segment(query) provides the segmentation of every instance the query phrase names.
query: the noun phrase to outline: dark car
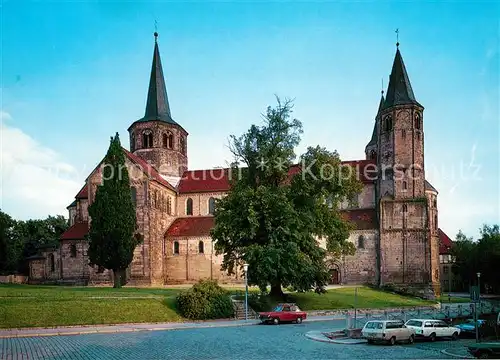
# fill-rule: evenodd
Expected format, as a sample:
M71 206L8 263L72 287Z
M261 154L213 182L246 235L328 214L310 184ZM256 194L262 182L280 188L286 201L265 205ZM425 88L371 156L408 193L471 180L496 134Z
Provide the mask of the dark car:
M259 318L262 323L271 323L276 324L289 322L293 322L300 323L307 318L306 312L300 310L296 304L290 303L286 303L282 304L279 304L273 311L269 312L259 312Z
M478 343L468 346L468 352L476 358L487 359L496 359L500 358L500 342L486 342L482 343Z
M455 325L455 327L459 328L461 330L460 333L462 335L468 334L470 335L474 335L476 331L475 323L473 319L468 319L463 323ZM486 324L485 320L478 319L477 321L478 329L481 330L481 326L482 327Z

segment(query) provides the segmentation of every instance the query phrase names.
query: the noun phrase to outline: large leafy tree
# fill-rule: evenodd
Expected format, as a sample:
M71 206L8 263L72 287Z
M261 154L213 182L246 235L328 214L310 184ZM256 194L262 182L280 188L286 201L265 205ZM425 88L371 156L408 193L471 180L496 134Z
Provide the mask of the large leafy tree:
M337 208L339 202L361 190L361 185L348 167L342 167L338 154L320 147L310 148L300 158L299 165L293 163L296 158L294 148L299 144L303 126L298 120L291 118L292 102L288 100L281 102L279 98L276 108L268 107L263 126L252 125L246 133L239 137L232 136L230 146L235 159L231 167L232 183L227 196L217 202L215 212L215 225L211 232L217 254L224 254L222 268L231 274L244 262L249 263L248 282L264 290L271 285L271 295L282 296L282 286L292 287L298 291L322 290L328 280L328 273L325 262L327 251L339 255L353 253L353 245L347 241L351 227L342 218ZM327 250L322 249L317 242L318 237L326 240Z
M37 254L41 247L58 247L60 235L68 228L68 221L62 216L49 216L45 219L14 220L6 213L0 211L0 272L15 272L28 274L28 265L24 258Z
M500 227L497 225L484 225L480 230L480 237L476 242L471 237L467 237L461 230L457 235L451 251L455 259L453 270L454 274L457 275L465 287L476 284L477 280L477 273L481 272L481 279L482 291L487 290L496 293L500 293L500 278L498 275L498 265L500 262Z
M111 138L109 148L103 162L103 169L102 174L103 178L102 185L97 188L95 199L88 209L91 220L91 224L88 237L89 241L88 255L91 265L97 265L113 271L114 279L114 287L121 287L125 282L125 271L133 259L133 251L142 240L137 234L136 213L132 198L129 176L125 161L125 156L121 146L118 133Z

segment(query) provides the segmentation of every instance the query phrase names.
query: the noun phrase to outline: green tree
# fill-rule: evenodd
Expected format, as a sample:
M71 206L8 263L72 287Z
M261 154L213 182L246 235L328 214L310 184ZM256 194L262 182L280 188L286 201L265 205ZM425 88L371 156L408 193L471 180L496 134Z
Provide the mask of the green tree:
M263 292L270 284L272 296L282 296L282 286L292 287L298 291L322 290L329 278L325 261L326 251L319 246L316 238L326 239L327 250L338 255L353 253L353 246L347 240L351 227L342 218L336 204L361 190L361 185L347 167L342 167L338 154L320 147L310 148L300 158L300 165L291 166L296 158L294 149L299 143L303 125L296 119L291 119L292 101L286 100L283 104L278 97L277 108L269 108L264 116L265 124L260 127L252 125L246 133L239 137L232 136L230 148L235 158L231 168L232 174L231 188L226 197L217 201L215 211L215 225L211 232L217 254L223 254L222 268L232 275L243 262L249 263L248 281L252 285L258 285Z
M129 176L125 161L125 156L121 146L118 133L111 138L109 148L103 162L102 185L97 188L95 199L88 209L91 220L91 224L88 237L89 241L88 255L91 265L97 265L113 271L115 288L121 287L126 282L125 271L133 259L133 251L142 240L137 232L136 213L132 198Z
M14 220L7 214L0 212L0 271L5 272L15 272L28 274L28 264L25 258L37 254L40 248L50 246L57 247L59 243L59 239L61 235L68 227L67 220L62 216L50 216L45 219Z

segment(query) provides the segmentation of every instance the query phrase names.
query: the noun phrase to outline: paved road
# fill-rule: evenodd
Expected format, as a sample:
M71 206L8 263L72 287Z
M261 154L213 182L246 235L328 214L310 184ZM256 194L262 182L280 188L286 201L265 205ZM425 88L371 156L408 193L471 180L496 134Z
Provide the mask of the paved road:
M451 349L457 353L463 353L465 341L450 342L446 341L431 343L418 343L411 345L386 346L382 345L344 345L316 342L305 337L306 332L312 330L334 330L343 328L345 322L332 320L298 324L207 328L160 331L148 331L129 333L72 335L62 336L16 338L0 339L0 360L21 359L104 359L108 360L167 359L284 359L288 360L299 359L411 359L452 358L441 353L441 349Z

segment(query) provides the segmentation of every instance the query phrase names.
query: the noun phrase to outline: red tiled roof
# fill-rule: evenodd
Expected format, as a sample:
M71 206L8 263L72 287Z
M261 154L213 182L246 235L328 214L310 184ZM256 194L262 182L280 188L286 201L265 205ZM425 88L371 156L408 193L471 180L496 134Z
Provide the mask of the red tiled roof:
M232 178L238 175L237 174L233 174L229 168L215 168L217 169L196 170L186 171L179 182L178 187L179 193L208 192L225 192L229 190L231 177ZM376 174L375 160L357 160L355 161L348 161L342 162L342 165L353 167L357 172L359 180L365 183L374 182ZM301 172L301 166L298 164L294 164L289 170L289 177Z
M453 241L439 228L438 230L439 242L439 254L450 254L450 250L453 245Z
M88 188L87 184L85 184L78 193L75 197L75 199L87 199L88 197Z
M377 229L377 218L375 209L356 209L354 210L346 210L340 211L344 219L349 221L354 224L356 230L364 230Z
M131 161L140 166L146 175L155 180L161 184L175 191L175 188L167 181L163 178L155 168L140 157L135 155L127 150L123 148L123 150L126 155Z
M199 216L195 217L191 217L177 218L171 225L167 231L167 236L207 236L210 234L210 230L214 225L214 218L211 216Z
M77 240L84 239L84 237L88 232L89 231L88 226L88 222L77 222L66 230L60 237L60 240Z

